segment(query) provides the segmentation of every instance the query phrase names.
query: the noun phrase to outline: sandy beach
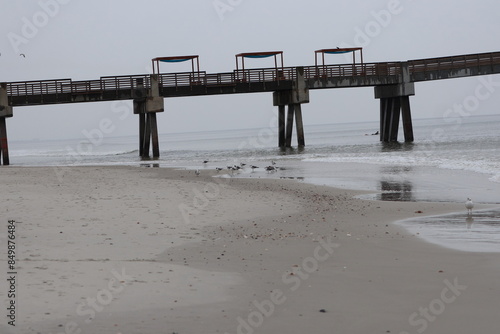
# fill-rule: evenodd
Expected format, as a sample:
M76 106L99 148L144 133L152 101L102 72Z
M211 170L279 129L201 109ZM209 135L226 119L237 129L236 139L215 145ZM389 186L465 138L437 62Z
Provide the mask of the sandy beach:
M1 194L0 264L4 275L0 284L0 294L5 315L0 323L0 332L21 334L100 333L129 334L186 333L316 333L495 333L500 326L498 314L498 296L500 292L500 259L496 253L471 253L448 249L426 242L393 222L406 218L465 211L464 204L412 202L383 202L357 199L358 192L306 184L290 180L212 178L213 172L203 171L199 177L192 171L140 167L7 167L0 170ZM16 221L16 298L8 297L8 221ZM9 325L8 310L10 300L16 300L15 326Z

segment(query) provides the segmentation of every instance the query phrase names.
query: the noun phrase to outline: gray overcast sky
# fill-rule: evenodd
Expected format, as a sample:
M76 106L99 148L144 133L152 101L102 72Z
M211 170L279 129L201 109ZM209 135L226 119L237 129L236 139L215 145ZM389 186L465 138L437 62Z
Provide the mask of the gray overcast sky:
M151 57L196 54L200 55L201 69L209 72L231 72L235 67L234 55L241 52L284 50L285 66L314 65L314 50L342 46L363 46L365 62L394 61L500 50L498 35L500 31L500 3L496 0L364 0L335 1L329 0L294 1L288 0L150 0L138 1L116 0L0 0L0 81L11 81L68 78L76 80L93 79L108 75L140 74L149 72ZM241 95L165 99L166 111L159 116L159 133L268 127L274 114L271 94L247 94ZM112 118L116 128L111 135L133 135L137 133L138 121L134 115L119 120L115 111L117 106L110 103L88 103L82 104L14 108L14 117L8 120L9 139L50 139L82 137L82 131L96 128L102 118ZM311 91L311 103L303 106L305 129L307 134L307 125L379 119L378 100L374 99L372 88ZM460 116L449 109L466 101L482 83L478 77L416 84L416 96L411 98L413 118ZM472 108L471 114L495 114L499 112L500 94L498 90ZM180 72L189 70L188 64L163 64L161 72ZM272 67L271 59L249 60L246 67ZM344 56L329 56L330 63L346 63ZM493 77L494 81L500 82L500 77Z

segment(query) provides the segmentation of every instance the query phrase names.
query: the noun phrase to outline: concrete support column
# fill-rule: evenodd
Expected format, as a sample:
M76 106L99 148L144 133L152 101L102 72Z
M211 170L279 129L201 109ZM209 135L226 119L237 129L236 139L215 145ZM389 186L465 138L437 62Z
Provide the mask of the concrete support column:
M413 133L411 116L409 96L415 95L414 84L410 82L408 69L406 64L402 64L402 83L391 85L375 86L375 98L380 99L380 140L384 142L398 141L398 133L400 116L402 113L405 142L413 142L414 138Z
M136 106L134 101L134 113L138 114L139 118L139 153L140 157L143 157L144 153L145 131L145 122L146 118L145 113L140 113L136 110Z
M276 91L273 95L273 102L274 106L278 106L278 147L291 147L292 143L293 125L295 119L296 123L296 127L298 146L305 146L305 142L304 129L302 117L302 111L301 107L302 103L309 103L309 91L304 76L304 68L297 68L295 81L292 90ZM285 107L288 106L288 111L285 125Z
M285 118L285 105L281 105L277 108L279 108L278 113L278 146L281 147L285 147L286 143L286 134L285 129L286 131Z
M0 165L8 165L10 164L7 135L6 118L9 118L13 116L13 108L9 104L7 90L7 83L0 83Z
M398 135L400 115L401 103L401 99L398 97L393 97L389 98L380 98L380 140L384 142L392 142L397 141Z
M157 75L151 75L151 87L145 95L146 90L143 85L142 81L137 81L136 98L134 101L134 114L139 114L139 153L141 158L146 159L150 159L150 148L152 145L152 150L153 158L156 159L160 157L157 122L156 113L164 111L164 102L163 98L160 94Z
M295 109L295 105L294 104L290 104L289 106L288 104L288 111L286 127L286 142L285 146L287 147L291 147L292 141L293 125Z
M402 116L405 142L412 142L415 140L414 139L411 114L409 96L405 96L401 97L401 104Z
M6 123L6 118L4 117L0 117L0 165L3 165L2 164L6 166L10 164L8 146L7 134Z
M301 147L305 146L305 142L304 131L302 116L301 104L297 104L295 107L296 130L297 134L298 146Z

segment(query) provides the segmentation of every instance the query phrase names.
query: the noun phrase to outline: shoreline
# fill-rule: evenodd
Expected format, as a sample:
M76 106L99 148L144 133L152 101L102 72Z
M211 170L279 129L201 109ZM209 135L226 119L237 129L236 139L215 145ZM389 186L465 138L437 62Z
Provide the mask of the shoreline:
M0 178L15 191L1 196L10 218L23 222L20 242L27 243L20 258L25 285L19 287L20 291L35 298L33 305L24 309L24 319L19 319L27 333L61 331L61 326L73 321L89 332L129 330L133 333L156 333L168 327L168 332L237 333L238 329L262 333L284 332L301 333L313 327L317 333L330 333L333 325L339 332L358 333L374 332L409 333L432 326L433 333L448 333L450 328L491 330L498 325L494 309L500 261L491 253L467 253L446 249L420 240L392 222L407 218L463 210L461 205L452 203L384 202L357 199L352 196L366 193L280 180L228 179L216 180L203 172L198 178L193 172L159 168L115 167L74 167L68 171L71 181L58 184L56 177L40 167L23 167L24 171L9 166ZM113 278L112 269L125 272L133 278L123 288L88 324L78 310L78 303L103 291ZM419 313L419 309L440 298L440 292L455 280L467 289L458 291L457 302L441 302L446 308L432 322ZM480 314L487 322L475 323L472 319ZM91 307L79 309L88 317ZM471 317L457 317L464 312ZM40 280L51 284L40 286Z

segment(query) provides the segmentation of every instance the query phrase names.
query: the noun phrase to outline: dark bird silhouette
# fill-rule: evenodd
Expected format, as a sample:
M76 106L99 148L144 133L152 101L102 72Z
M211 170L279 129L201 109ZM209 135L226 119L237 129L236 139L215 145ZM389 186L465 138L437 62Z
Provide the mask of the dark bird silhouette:
M21 53L23 54L21 54L19 55L25 58L26 57L25 54Z

